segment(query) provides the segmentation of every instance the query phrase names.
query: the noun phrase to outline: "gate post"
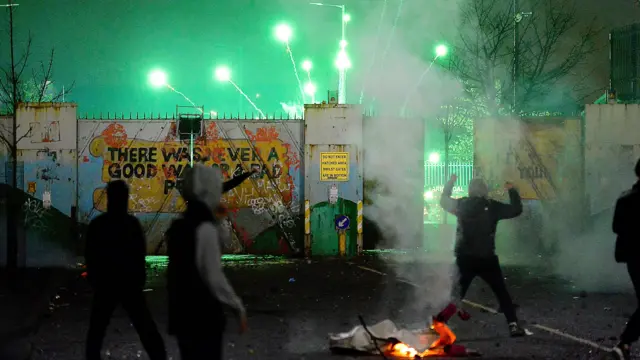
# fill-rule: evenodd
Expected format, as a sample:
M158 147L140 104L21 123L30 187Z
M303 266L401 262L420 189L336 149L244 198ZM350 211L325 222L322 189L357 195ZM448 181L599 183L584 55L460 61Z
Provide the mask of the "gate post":
M352 221L358 220L359 209L358 205L362 202L364 184L363 175L363 124L364 116L361 106L341 104L306 104L305 109L305 144L304 157L305 175L304 188L305 204L313 213L314 221L305 221L305 247L305 251L314 255L325 256L329 255L352 256L360 253L362 228L360 218L357 226L351 226Z

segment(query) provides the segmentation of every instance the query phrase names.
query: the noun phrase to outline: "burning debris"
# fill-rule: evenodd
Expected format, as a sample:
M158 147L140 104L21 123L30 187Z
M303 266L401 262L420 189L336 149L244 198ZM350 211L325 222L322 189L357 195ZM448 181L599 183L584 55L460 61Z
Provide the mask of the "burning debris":
M430 357L462 357L481 356L478 352L468 349L461 345L455 344L456 336L446 324L452 315L456 313L456 305L450 304L444 311L433 317L431 326L427 329L412 331L398 328L391 320L385 320L368 328L361 316L360 318L361 325L354 328L350 331L345 333L329 334L330 349L335 352L353 351L369 353L377 353L389 358L404 359L420 359Z

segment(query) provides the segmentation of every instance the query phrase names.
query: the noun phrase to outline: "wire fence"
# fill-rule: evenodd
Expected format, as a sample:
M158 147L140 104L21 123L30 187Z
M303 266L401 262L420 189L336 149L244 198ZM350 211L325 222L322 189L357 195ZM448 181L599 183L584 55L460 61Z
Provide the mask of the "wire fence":
M427 161L425 164L425 188L432 190L437 190L442 189L444 185L452 174L456 174L458 178L456 183L456 187L461 187L465 190L473 176L473 163L451 162L448 166L449 170L447 175L445 171L445 164L441 163L432 163Z

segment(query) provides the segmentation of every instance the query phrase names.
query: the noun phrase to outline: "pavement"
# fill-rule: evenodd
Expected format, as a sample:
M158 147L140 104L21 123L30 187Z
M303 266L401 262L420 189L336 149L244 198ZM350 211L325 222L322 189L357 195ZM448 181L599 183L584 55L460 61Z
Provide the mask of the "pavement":
M11 285L9 273L4 269L0 269L0 359L7 360L22 360L29 359L31 355L32 345L29 338L47 318L59 302L60 294L64 294L67 286L73 286L72 282L78 278L79 273L76 269L62 268L24 268L19 270L17 280Z
M348 331L357 324L360 313L369 324L388 318L401 326L412 329L423 328L444 298L444 291L449 285L446 274L448 266L433 261L427 264L401 258L382 258L378 256L346 260L338 259L313 260L247 257L225 262L225 271L247 306L250 330L244 335L238 335L235 320L230 320L225 341L225 359L349 359L353 357L330 354L327 333ZM496 314L496 301L487 286L479 279L473 283L465 306L473 317L467 323L455 317L449 322L460 343L481 352L486 359L607 359L612 357L605 351L612 346L636 303L633 294L587 294L566 283L530 268L506 267L505 274L521 318L533 335L516 339L509 338L505 320L501 314ZM60 306L27 338L33 347L31 359L82 359L91 295L87 283L79 282L59 300L67 306ZM112 320L105 344L105 359L147 358L132 327L123 311L118 310ZM166 314L164 274L166 262L157 258L150 271L147 294L150 307L161 329L166 329ZM176 341L164 335L171 359L178 359ZM365 356L361 359L377 359L381 356Z

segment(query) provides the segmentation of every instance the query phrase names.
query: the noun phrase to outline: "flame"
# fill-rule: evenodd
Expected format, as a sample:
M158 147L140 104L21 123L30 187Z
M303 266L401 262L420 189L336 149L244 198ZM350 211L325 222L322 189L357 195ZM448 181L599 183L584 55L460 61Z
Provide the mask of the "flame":
M427 350L420 352L413 348L403 343L392 344L386 353L391 356L399 358L420 358L431 357L446 356L448 352L444 349L448 346L453 345L456 340L456 336L444 322L435 321L434 319L431 329L435 331L440 337L435 341L431 345Z

